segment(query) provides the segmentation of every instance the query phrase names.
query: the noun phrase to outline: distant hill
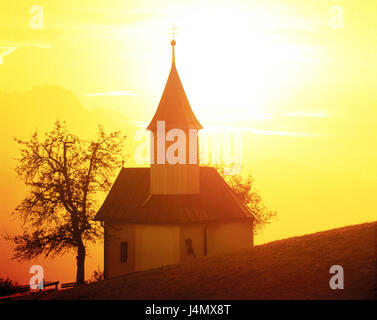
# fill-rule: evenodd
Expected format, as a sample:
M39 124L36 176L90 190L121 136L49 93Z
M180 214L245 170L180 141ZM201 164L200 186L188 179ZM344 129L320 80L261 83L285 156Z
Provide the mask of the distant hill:
M104 125L107 129L115 127L118 129L122 127L118 124L126 120L125 116L105 107L89 111L83 106L78 96L66 89L55 85L44 85L32 89L24 93L10 93L0 92L0 103L2 118L0 119L2 136L0 141L5 141L14 136L28 136L37 129L42 132L52 128L56 120L66 121L69 129L74 133L80 135L84 134L90 131L96 132L98 124Z
M142 272L138 272L68 290L48 294L38 297L48 299L372 299L376 298L377 282L377 222L346 227L277 241L257 246L251 249L232 254L197 259L190 262L160 268ZM329 270L332 265L341 265L344 269L344 290L331 290L329 286L330 277Z

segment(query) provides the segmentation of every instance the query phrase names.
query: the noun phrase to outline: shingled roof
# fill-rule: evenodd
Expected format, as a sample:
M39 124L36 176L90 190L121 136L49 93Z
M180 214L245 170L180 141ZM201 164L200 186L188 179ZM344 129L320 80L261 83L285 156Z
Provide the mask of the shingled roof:
M214 168L206 167L200 167L200 194L182 195L150 195L150 168L122 168L108 195L99 211L94 219L98 221L122 221L130 223L149 224L180 224L202 222L247 219L253 218L252 214L249 210L235 195L231 189Z

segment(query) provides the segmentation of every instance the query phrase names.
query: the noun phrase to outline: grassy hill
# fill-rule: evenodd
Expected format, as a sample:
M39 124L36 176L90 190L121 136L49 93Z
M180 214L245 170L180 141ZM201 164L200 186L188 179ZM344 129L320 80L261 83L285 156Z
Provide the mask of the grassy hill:
M199 258L194 261L126 275L92 284L80 286L73 289L47 294L40 297L51 299L373 299L377 297L377 222L341 228L323 232L276 241L232 254L215 256L206 258ZM332 265L341 265L344 269L344 290L331 290L329 286L330 277L329 270Z

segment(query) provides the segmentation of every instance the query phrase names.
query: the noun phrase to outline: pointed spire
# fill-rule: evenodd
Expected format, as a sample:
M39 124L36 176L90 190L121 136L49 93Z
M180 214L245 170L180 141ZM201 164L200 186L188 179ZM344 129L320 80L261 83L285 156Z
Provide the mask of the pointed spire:
M183 128L202 129L201 125L195 116L192 110L184 90L175 65L175 49L176 42L174 39L174 32L172 41L171 39L172 51L172 64L168 79L160 101L158 107L152 120L146 129L153 130L157 128L157 121L165 121L167 127L174 128Z

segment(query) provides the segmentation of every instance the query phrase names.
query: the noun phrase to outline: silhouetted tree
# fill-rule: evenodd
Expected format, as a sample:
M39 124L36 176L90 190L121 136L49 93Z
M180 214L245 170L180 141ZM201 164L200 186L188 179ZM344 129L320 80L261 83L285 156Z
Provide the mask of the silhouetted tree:
M23 234L7 238L15 243L14 259L29 260L42 254L46 257L65 253L71 250L76 250L77 267L76 282L83 283L86 252L86 242L93 242L101 236L102 229L98 222L92 220L97 210L96 199L97 192L107 192L111 185L113 175L121 163L121 156L124 138L119 131L106 134L103 129L99 127L97 139L90 141L84 141L67 131L65 124L57 121L53 130L45 134L44 140L40 141L37 132L34 133L29 141L15 139L20 146L21 157L16 168L17 175L30 188L27 196L16 208L14 213L20 217L24 226Z
M1 278L0 279L0 296L8 296L12 294L12 288L17 284L15 284L8 278L5 279Z
M277 216L277 212L272 210L268 208L263 204L262 199L260 195L255 188L254 179L250 173L246 178L241 175L224 175L223 173L224 171L222 167L215 167L219 173L224 179L235 193L238 198L248 207L255 217L253 226L254 230L254 233L258 233Z
M96 270L94 270L90 279L89 278L89 283L94 283L99 281L104 280L104 270L102 269L98 266Z

